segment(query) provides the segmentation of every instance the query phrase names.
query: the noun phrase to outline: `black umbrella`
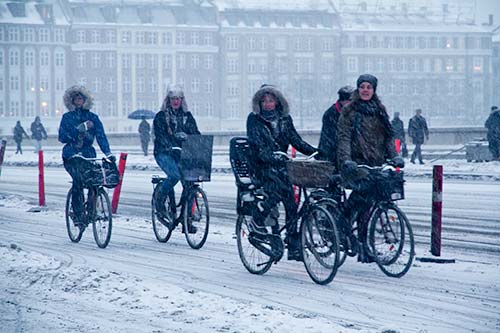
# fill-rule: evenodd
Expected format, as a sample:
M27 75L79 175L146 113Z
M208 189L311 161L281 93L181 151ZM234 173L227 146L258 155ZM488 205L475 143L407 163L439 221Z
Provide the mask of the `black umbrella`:
M130 119L142 119L143 117L147 119L153 119L155 116L155 112L151 111L152 110L138 109L129 114L128 117Z

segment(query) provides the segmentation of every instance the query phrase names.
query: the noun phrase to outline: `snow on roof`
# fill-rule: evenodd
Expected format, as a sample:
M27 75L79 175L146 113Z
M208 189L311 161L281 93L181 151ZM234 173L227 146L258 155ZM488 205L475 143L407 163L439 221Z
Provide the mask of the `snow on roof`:
M23 3L19 3L19 5L24 5L24 15L20 16L14 16L8 6L11 2L1 1L0 4L0 23L22 24L39 25L44 25L46 24L36 7L39 2L30 1L26 1ZM52 4L54 21L54 25L67 25L69 24L61 8L57 3L47 2L48 4Z
M297 11L321 11L334 12L334 8L330 4L328 0L271 0L273 1L265 0L213 0L215 4L220 11L223 11L231 9L258 10L266 11L267 10L273 11L274 10Z

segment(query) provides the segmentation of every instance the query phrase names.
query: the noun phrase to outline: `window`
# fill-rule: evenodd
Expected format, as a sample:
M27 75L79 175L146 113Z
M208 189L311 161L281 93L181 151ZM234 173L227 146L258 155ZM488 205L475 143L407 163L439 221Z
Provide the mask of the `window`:
M170 55L163 55L163 68L166 70L168 70L172 68L172 56Z
M86 66L86 60L85 53L81 52L79 53L77 53L77 66L81 68L87 67Z
M348 56L347 61L348 72L357 72L358 70L358 61L357 57L349 57Z
M145 68L145 54L138 54L136 57L137 65L136 63L137 68Z
M303 62L303 69L305 73L313 73L313 68L312 59L304 59ZM267 71L267 67L265 71L263 71L263 72Z
M34 29L32 28L25 28L24 33L24 41L27 42L34 42Z
M409 49L411 49L415 48L415 38L413 37L406 37L405 40L405 47Z
M322 41L322 51L326 52L330 52L334 50L334 40L330 38L324 38Z
M107 90L110 92L114 92L115 90L116 83L114 78L113 77L109 77L111 78L108 78L106 85L107 85Z
M19 41L19 28L15 27L10 27L8 31L9 41Z
M0 27L0 41L4 41L5 39L4 31L3 27Z
M277 71L280 73L286 73L288 69L288 61L286 57L280 57L276 59L276 63Z
M177 57L177 65L178 69L185 69L186 65L186 63L185 54L178 54Z
M464 73L465 69L465 60L464 58L460 58L458 59L457 60L457 66L456 71L460 73Z
M248 59L248 73L256 73L257 70L257 66L256 59Z
M100 68L101 66L101 55L99 53L95 52L96 53L92 53L92 58L91 56L92 62L92 66L95 68Z
M183 32L177 32L176 35L176 43L177 45L181 45L185 44L185 33Z
M41 51L40 54L40 66L45 67L49 66L49 52L47 51Z
M228 36L226 39L226 46L228 50L237 50L238 48L238 37L236 36Z
M78 30L76 33L76 42L79 43L85 43L86 35L86 34L84 30Z
M131 82L129 77L124 77L122 82L123 92L126 93L130 93L131 89Z
M101 41L100 31L96 30L92 30L91 33L90 38L91 36L90 41L92 43L100 43Z
M238 59L228 59L227 63L227 67L226 69L228 73L237 73L238 71L239 64Z
M257 49L256 48L256 38L254 37L249 37L248 42L248 49L253 50Z
M19 64L19 51L10 49L12 50L9 51L9 65L12 66L18 66Z
M0 49L0 66L3 66L4 64L4 55L3 50Z
M116 111L115 102L113 101L108 101L106 107L106 113L109 117L110 116L116 115Z
M4 102L2 101L0 101L0 116L2 117L6 116L4 108Z
M95 92L100 92L102 89L102 83L101 78L95 78L93 82L93 88Z
M4 80L3 76L0 76L0 91L3 91L4 89Z
M11 101L10 106L10 111L11 115L18 117L20 116L19 107L19 101Z
M446 72L453 72L454 70L454 63L453 59L450 58L446 59L446 61L445 68Z
M268 49L267 48L267 38L263 36L261 37L260 37L258 41L258 46L256 46L262 50Z
M197 114L199 114L199 102L195 101L191 103L192 107L191 108L192 113Z
M205 82L205 93L213 93L214 89L214 81L211 79L207 79Z
M442 70L442 60L438 58L434 60L434 72L441 72Z
M162 34L162 43L166 45L172 45L172 33L170 32L165 32L163 33Z
M204 68L207 69L213 69L214 67L214 59L213 55L205 55L204 58Z
M143 77L139 77L137 80L137 92L140 93L144 93L145 89L145 81Z
M191 68L194 69L198 69L200 66L200 60L199 55L192 55L191 58Z
M418 40L418 48L423 49L427 48L427 38L425 37L419 37Z
M58 43L63 43L65 42L65 38L64 31L63 29L55 29L54 32L54 41Z
M227 85L227 95L230 97L237 97L239 94L239 83L237 82L228 82Z
M63 77L57 77L55 81L55 87L56 91L63 91L65 88L65 81Z
M106 43L112 43L112 44L116 43L116 32L112 30L107 30L105 35L105 39Z
M124 54L122 57L122 67L126 69L130 68L131 66L131 55L129 54Z
M479 57L473 57L473 69L472 67L473 72L480 73L484 72L483 71L483 58Z
M137 32L136 33L136 44L144 44L145 42L145 32L143 31L139 31Z
M239 110L240 112L239 105L236 103L230 103L229 106L229 119L237 119L239 116Z
M45 42L49 42L49 32L47 28L40 28L39 33L39 42L43 43Z
M40 91L48 91L49 89L49 81L48 77L44 76L40 77Z
M32 101L26 101L26 116L34 116L35 114L34 102Z
M31 67L35 65L35 52L34 52L31 50L25 50L24 53L24 65L27 67Z
M205 105L205 113L207 117L212 117L214 116L214 112L213 103L211 102L206 102Z
M209 32L205 33L204 32L203 39L203 44L206 45L212 45L213 43L213 38L212 33L207 33Z
M130 44L131 42L131 32L129 31L123 31L121 34L121 39L122 43L126 44Z
M150 77L149 83L150 87L150 91L154 93L158 92L157 91L157 82L156 77Z
M384 59L382 58L377 58L376 63L376 71L381 72L383 72L385 69L384 63Z
M154 69L156 70L158 66L158 56L156 55L150 55L149 58L149 68Z
M158 43L158 33L156 32L146 32L146 41L145 39L146 44L153 45L159 44Z
M115 54L113 53L108 53L106 56L106 67L110 68L114 68L115 66Z
M199 45L200 43L200 37L199 32L192 32L191 35L191 44L194 45Z
M60 52L56 52L55 55L55 66L61 67L64 66L65 62L65 57L64 53Z
M276 37L275 42L275 49L281 51L287 50L286 49L286 38L284 37Z
M200 79L198 78L193 78L191 82L191 92L194 93L198 93L200 90Z

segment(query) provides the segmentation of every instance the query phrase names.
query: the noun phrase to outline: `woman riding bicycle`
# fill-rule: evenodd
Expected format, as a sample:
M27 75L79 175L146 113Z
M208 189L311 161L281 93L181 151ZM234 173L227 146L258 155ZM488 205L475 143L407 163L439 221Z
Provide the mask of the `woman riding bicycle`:
M66 90L63 99L65 105L70 112L66 112L63 116L60 124L58 138L60 142L65 144L62 151L63 165L72 178L72 205L75 216L74 224L80 224L84 223L81 219L83 209L84 197L84 181L83 176L86 170L91 167L90 163L83 159L73 158L76 156L81 156L87 158L96 158L96 151L93 146L94 139L96 139L101 150L111 161L115 162L115 158L112 154L109 145L102 123L97 114L90 111L93 101L89 91L84 86L73 86Z
M155 137L154 142L154 156L156 161L159 166L167 175L167 179L162 184L160 193L155 204L158 218L174 227L174 223L182 220L182 215L174 222L172 216L176 216L175 194L173 189L181 178L181 171L178 164L180 159L180 150L172 149L176 147L180 148L187 135L200 135L194 116L188 110L187 105L182 88L177 85L170 86L161 108L154 118L153 125ZM171 212L166 212L165 203L168 196L170 199ZM189 230L190 233L195 230Z
M288 260L301 260L300 242L296 222L287 224L294 221L297 211L292 185L288 178L285 162L288 158L275 152L281 152L286 153L290 145L294 147L300 152L306 155L311 155L317 150L304 141L297 132L290 115L288 103L280 91L272 85L263 85L255 94L252 101L252 110L247 119L247 135L253 161L253 167L257 181L261 184L267 196L262 205L252 213L255 223L259 226L264 226L264 221L274 207L282 200L286 211L287 235L285 241L288 245Z
M353 190L347 202L347 208L346 217L348 222L355 209L363 213L368 207L370 203L366 201L367 193L356 186L363 182L364 174L358 170L357 164L362 164L370 166L380 166L390 158L396 166L404 167L404 160L396 154L393 138L392 127L385 107L381 102L376 93L377 83L377 78L369 74L362 74L357 81L357 89L353 92L350 103L343 110L340 116L338 126L338 157L341 173L344 180L353 185ZM370 262L372 259L365 255L361 246L358 259L363 262ZM349 235L351 227L346 220L344 233ZM364 230L359 229L359 237L364 237ZM353 239L352 244L358 244Z

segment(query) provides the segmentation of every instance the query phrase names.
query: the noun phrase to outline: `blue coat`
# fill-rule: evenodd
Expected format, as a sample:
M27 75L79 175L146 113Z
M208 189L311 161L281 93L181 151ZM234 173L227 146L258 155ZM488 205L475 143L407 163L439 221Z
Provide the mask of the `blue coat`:
M62 156L63 160L80 153L85 157L90 158L96 158L96 152L93 146L94 139L97 139L97 142L102 152L106 155L111 153L106 135L105 134L103 126L98 116L94 113L86 109L82 109L66 112L63 116L60 125L58 138L60 142L65 144L62 151ZM92 121L94 125L93 127L82 133L77 128L79 125L88 120Z

